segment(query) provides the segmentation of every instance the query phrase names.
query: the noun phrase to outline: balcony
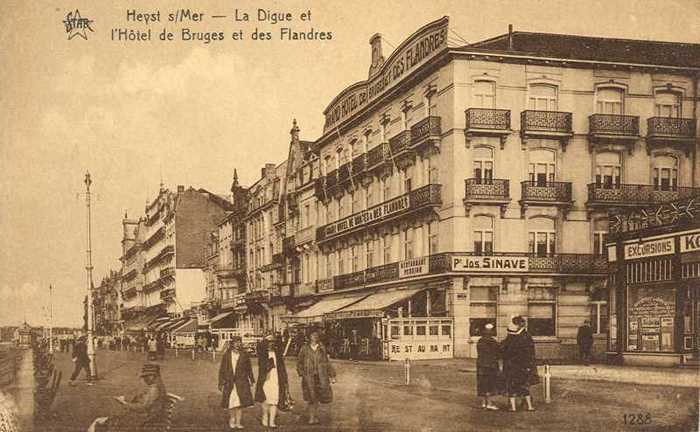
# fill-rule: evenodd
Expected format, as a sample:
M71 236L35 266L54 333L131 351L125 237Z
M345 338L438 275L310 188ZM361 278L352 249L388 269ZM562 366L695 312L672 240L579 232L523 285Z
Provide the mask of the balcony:
M441 118L437 116L427 116L411 127L411 141L410 146L414 149L421 151L425 148L434 147L439 149L442 135L441 126Z
M316 237L316 226L309 226L296 232L295 237L294 235L295 241L295 246L299 247L311 242L315 241Z
M365 282L364 275L364 271L357 271L355 272L334 276L334 289L339 290L358 286L362 286Z
M314 197L320 200L324 200L325 198L325 177L320 177L315 180L314 185Z
M364 153L355 157L352 162L352 167L351 174L355 177L360 176L365 173L367 155Z
M325 176L325 186L327 189L335 187L338 183L338 170L333 170Z
M165 289L161 291L160 292L160 299L164 301L170 300L175 298L175 289L173 288L168 288L170 289Z
M125 300L127 300L136 296L137 295L137 291L136 287L132 287L128 289L123 291L122 294L122 298Z
M529 205L552 206L562 207L568 209L572 204L572 184L569 182L558 182L554 181L550 182L524 181L521 184L521 217L523 217Z
M174 278L175 276L175 269L172 267L167 267L160 270L160 277L163 278L169 278L167 277Z
M521 113L521 135L524 147L529 137L539 138L558 139L560 142L564 151L569 139L573 136L572 127L572 114L568 112L526 110Z
M317 292L325 292L334 290L334 278L327 278L325 279L321 279L317 280L316 284L316 288Z
M465 111L465 135L468 148L470 144L471 138L475 136L495 136L500 138L500 143L501 149L503 149L508 136L511 132L511 125L510 110L475 108L470 108Z
M293 254L295 251L295 238L293 235L284 238L282 244L283 253L288 254Z
M607 257L602 255L565 253L563 254L553 254L545 256L529 255L529 269L531 273L545 272L549 273L572 274L595 274L606 275L608 271L608 266Z
M411 148L411 130L404 130L393 137L389 139L389 143L390 155L400 168L403 168L411 164L415 159L415 153Z
M639 137L639 116L607 114L594 114L589 117L589 136L592 142L618 142L621 140L626 140L633 144Z
M245 296L246 303L256 303L265 302L269 300L270 294L268 290L264 289L259 289L247 292Z
M441 195L441 184L431 184L422 187L400 196L331 223L317 228L316 239L320 242L341 236L372 225L378 225L389 221L401 216L406 216L428 208L438 207L442 204Z
M366 169L368 172L372 172L376 170L386 169L391 167L391 151L388 143L382 143L368 151L367 156L366 165Z
M341 165L338 170L338 184L343 185L347 183L350 179L351 163L346 163L342 165Z
M653 147L672 146L684 151L688 155L693 149L696 144L696 123L694 119L677 118L667 117L652 117L647 120L647 150L649 153Z
M643 207L676 200L700 196L700 188L686 187L675 187L664 190L658 186L635 184L608 184L592 183L588 185L588 200L586 205L593 208L600 207Z
M467 216L472 205L500 205L502 217L510 201L509 188L509 180L505 179L465 178L465 193L464 204L467 210Z

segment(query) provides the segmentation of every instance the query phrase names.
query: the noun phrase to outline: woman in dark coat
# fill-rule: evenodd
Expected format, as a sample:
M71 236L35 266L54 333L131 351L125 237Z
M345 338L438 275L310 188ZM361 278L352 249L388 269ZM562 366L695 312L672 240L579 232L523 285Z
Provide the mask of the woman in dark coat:
M516 411L516 398L523 397L527 404L527 411L534 411L529 390L529 386L536 375L535 354L534 343L532 338L526 330L526 323L524 317L517 316L512 319L512 324L508 326L508 333L506 338L502 344L502 353L504 364L504 372L506 383L506 388L509 398L511 411Z
M222 407L231 410L230 414L229 425L230 429L242 429L242 408L248 407L254 404L250 386L254 383L254 379L250 359L247 353L243 350L241 337L234 336L228 346L228 348L222 358L219 373L219 390L223 392L222 403Z
M499 408L490 401L490 396L499 394L499 377L500 373L499 360L501 356L499 344L494 337L495 330L493 324L487 323L482 330L481 336L477 344L477 395L483 397L482 409L497 410Z
M307 401L309 409L309 424L318 424L318 407L319 403L330 403L332 400L332 394L331 383L335 383L336 372L329 360L325 347L321 344L318 330L313 330L309 336L310 340L302 346L298 355L297 362L297 370L298 374L302 379L302 388L304 400Z
M257 352L259 369L255 395L255 401L262 403L262 424L271 428L277 427L275 422L277 413L278 406L285 410L285 403L288 390L288 382L281 341L271 333L268 333L264 339L257 345Z

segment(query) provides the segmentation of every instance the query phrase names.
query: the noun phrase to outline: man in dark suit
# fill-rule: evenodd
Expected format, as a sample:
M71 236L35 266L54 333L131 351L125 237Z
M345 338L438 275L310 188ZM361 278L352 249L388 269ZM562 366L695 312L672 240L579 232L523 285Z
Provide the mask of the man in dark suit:
M591 351L593 343L593 331L589 320L585 320L582 326L578 328L577 339L581 360L587 367L590 363L591 357Z
M76 385L75 380L83 369L85 369L88 381L91 382L92 376L90 369L90 361L87 352L87 339L85 336L81 336L76 342L73 348L72 359L74 363L74 369L70 379L70 385L72 386Z

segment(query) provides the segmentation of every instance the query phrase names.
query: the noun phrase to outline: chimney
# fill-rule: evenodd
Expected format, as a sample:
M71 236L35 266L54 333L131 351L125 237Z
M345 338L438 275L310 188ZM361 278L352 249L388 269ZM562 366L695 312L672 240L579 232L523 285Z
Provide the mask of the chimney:
M177 188L177 192L179 193L183 193L185 189L184 186L185 185L178 185Z
M292 142L296 142L299 141L299 132L300 130L297 124L296 118L294 118L293 121L292 129L290 130L291 140Z
M508 50L513 50L513 25L511 24L509 24L508 29Z
M384 58L382 50L382 34L376 33L371 37L369 41L371 48L371 64L369 70L369 77L373 76L380 68L384 62Z

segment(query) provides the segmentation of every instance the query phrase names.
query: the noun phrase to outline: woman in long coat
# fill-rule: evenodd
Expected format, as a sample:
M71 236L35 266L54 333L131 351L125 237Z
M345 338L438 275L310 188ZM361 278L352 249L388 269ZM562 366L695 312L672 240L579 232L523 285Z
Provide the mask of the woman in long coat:
M482 330L481 336L477 344L477 395L483 397L482 408L490 410L498 410L498 407L491 402L490 397L499 394L499 379L500 373L499 360L501 356L499 344L494 337L495 329L493 324L487 323Z
M502 353L504 365L504 372L506 383L506 388L509 398L511 411L516 411L516 398L523 397L527 404L527 411L534 411L530 394L529 387L536 376L535 354L534 341L525 328L526 325L524 317L517 316L512 319L512 324L508 326L507 338L502 342Z
M222 358L219 373L219 381L218 385L223 394L222 399L222 407L230 410L229 427L232 429L242 429L242 408L248 407L254 404L250 386L254 383L254 379L250 359L248 355L242 347L242 341L240 337L234 336L228 346L228 348Z
M304 400L307 401L309 409L309 424L318 424L318 409L319 403L330 403L332 400L332 394L331 383L335 383L336 372L329 360L325 347L321 344L318 330L313 330L309 336L310 340L302 346L297 359L297 370L298 374L302 379L302 389Z
M257 345L257 352L259 368L258 379L256 386L255 401L262 403L262 424L271 428L277 427L276 422L275 423L278 405L284 409L288 387L287 373L281 343L272 333L268 333L264 339Z

